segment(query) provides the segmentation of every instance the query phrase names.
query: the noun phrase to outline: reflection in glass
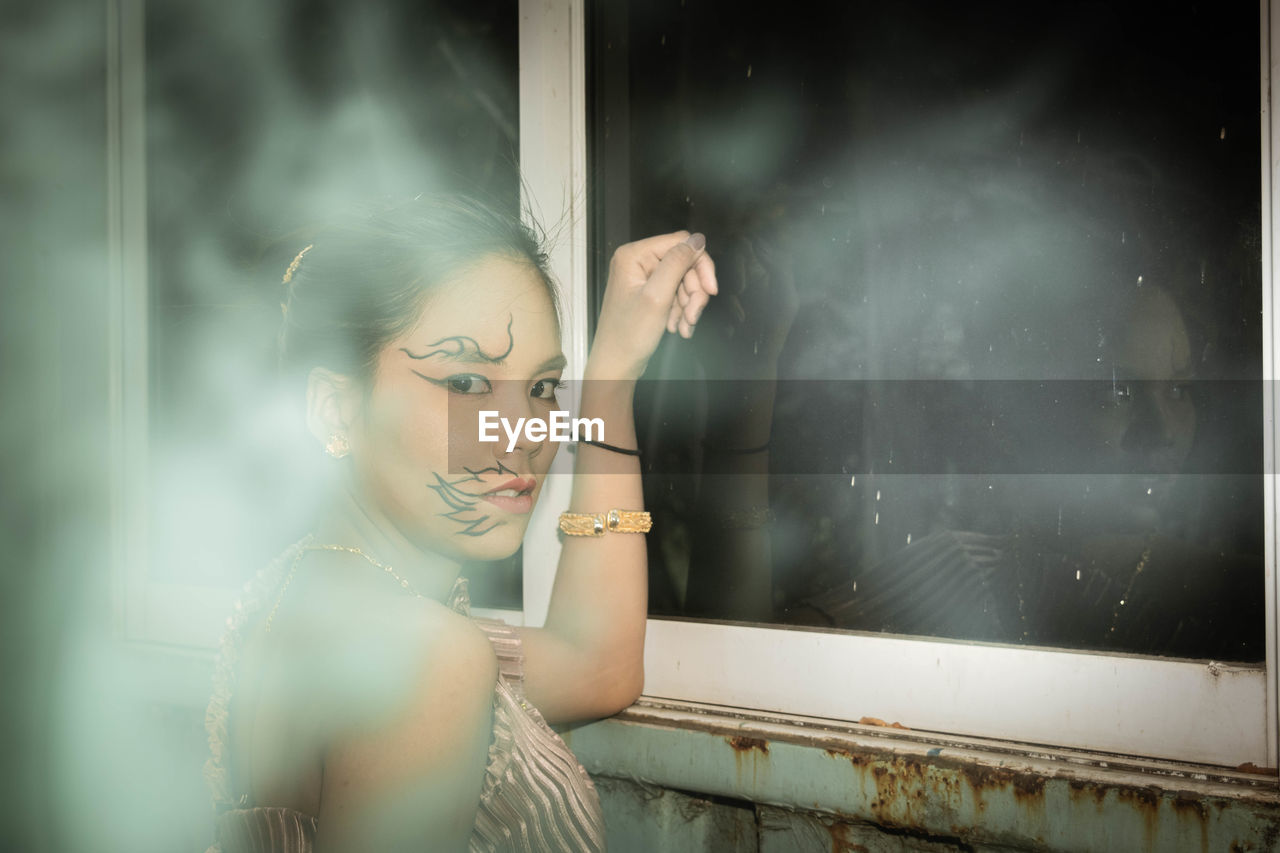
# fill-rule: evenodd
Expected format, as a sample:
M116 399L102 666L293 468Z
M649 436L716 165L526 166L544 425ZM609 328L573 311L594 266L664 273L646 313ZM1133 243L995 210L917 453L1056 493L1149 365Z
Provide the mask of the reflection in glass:
M1263 658L1260 196L1256 9L1202 9L1172 16L1159 4L1083 5L860 3L780 16L723 4L610 4L592 23L596 263L629 234L684 226L706 232L723 287L691 342L670 340L651 362L637 405L655 533L650 538L653 614L773 622L966 639L1234 660Z

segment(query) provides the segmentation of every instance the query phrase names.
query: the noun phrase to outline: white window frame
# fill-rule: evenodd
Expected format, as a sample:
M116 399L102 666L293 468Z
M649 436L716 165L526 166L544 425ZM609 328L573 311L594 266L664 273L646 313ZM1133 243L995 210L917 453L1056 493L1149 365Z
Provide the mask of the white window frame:
M1278 313L1273 294L1276 159L1270 146L1278 131L1268 83L1275 60L1268 46L1280 43L1280 0L1261 0L1262 221L1263 249L1266 664L1260 667L845 632L649 619L646 647L646 696L846 721L872 716L939 733L1226 766L1276 767L1280 732L1277 706L1275 402L1270 383L1280 366L1273 342ZM159 582L148 577L144 484L147 460L146 317L145 152L142 147L142 0L109 0L109 210L113 296L112 441L117 462L114 548L119 630L131 642L212 649L234 596L234 590ZM568 376L580 378L587 350L586 82L584 0L520 0L520 152L527 206L544 221L568 222L551 254L551 267L563 291ZM524 546L523 611L487 611L512 623L536 625L544 622L559 554L554 518L568 503L568 476L550 477Z

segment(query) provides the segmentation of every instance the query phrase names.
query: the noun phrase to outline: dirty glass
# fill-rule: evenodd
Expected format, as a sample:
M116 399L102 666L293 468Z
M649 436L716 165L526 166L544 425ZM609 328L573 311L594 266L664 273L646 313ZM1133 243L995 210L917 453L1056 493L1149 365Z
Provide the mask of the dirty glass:
M320 222L358 206L403 200L422 192L463 190L514 213L518 210L518 24L515 5L495 0L378 0L374 2L192 3L161 1L146 3L145 113L150 311L151 577L186 583L239 583L305 532L323 456L301 424L301 394L284 394L275 381L282 273ZM477 604L520 606L519 555L503 564L468 567Z
M594 5L589 31L593 297L599 304L609 253L626 239L683 227L705 232L722 288L691 341L669 339L652 361L636 398L647 502L656 519L649 541L652 615L1251 662L1264 659L1261 344L1259 33L1255 4L753 3L660 1Z

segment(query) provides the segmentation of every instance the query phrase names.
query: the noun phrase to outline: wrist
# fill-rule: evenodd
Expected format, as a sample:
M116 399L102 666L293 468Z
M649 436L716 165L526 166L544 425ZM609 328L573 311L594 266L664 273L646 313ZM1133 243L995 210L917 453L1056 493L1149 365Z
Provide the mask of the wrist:
M589 358L583 374L584 391L595 387L612 389L619 392L628 393L632 392L644 370L644 366L625 368L613 362L593 357Z
M642 376L647 366L648 358L635 359L619 353L605 341L597 340L589 352L584 377L606 380L614 380L635 382Z

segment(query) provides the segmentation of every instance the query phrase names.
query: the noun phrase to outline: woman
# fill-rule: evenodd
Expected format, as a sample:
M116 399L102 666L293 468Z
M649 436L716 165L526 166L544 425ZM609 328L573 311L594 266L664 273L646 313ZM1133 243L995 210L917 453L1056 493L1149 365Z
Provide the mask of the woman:
M633 388L665 330L688 338L717 283L703 237L679 231L624 246L615 254L585 378L581 415L605 421L607 442L581 444L565 533L593 532L594 515L618 509L600 536L566 536L545 627L516 629L469 618L461 562L509 557L518 547L558 445L552 442L480 443L477 412L496 409L513 424L518 417L548 417L564 365L555 295L545 257L529 229L470 200L426 197L320 236L289 264L281 365L305 396L307 428L338 470L332 495L309 535L257 577L231 620L208 717L220 851L473 850L600 850L604 843L598 798L584 770L547 724L608 716L631 704L641 692L647 580L641 490L632 413Z

